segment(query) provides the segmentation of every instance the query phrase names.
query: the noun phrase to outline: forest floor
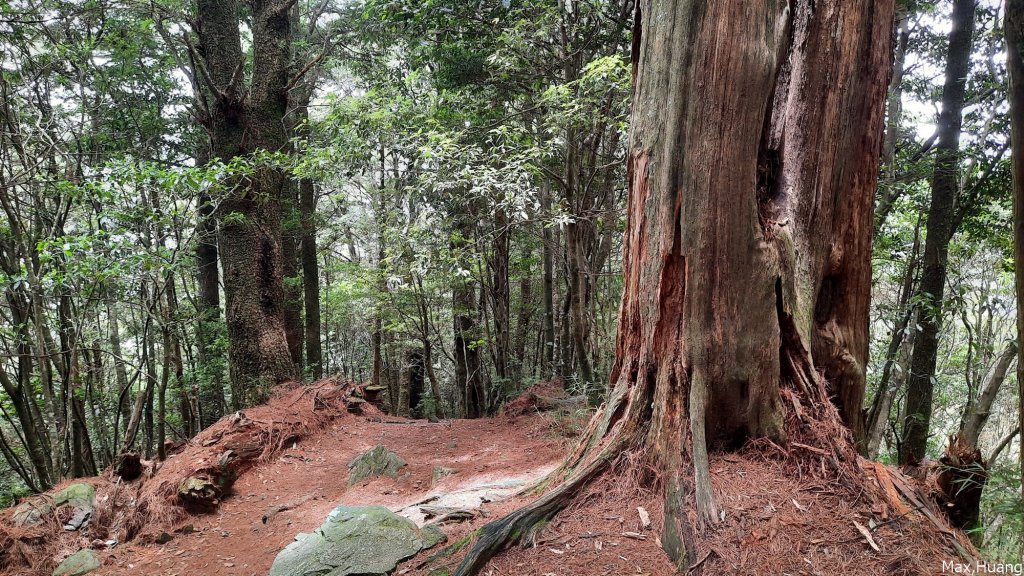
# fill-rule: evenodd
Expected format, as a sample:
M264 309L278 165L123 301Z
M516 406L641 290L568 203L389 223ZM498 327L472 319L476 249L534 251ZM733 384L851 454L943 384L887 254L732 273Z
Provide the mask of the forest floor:
M183 523L195 527L190 535L174 533L172 540L164 544L130 544L112 549L104 561L103 575L191 575L195 574L266 575L276 555L301 532L310 532L322 524L329 512L338 505L382 505L394 510L406 509L439 493L452 493L471 488L496 496L530 486L554 468L567 451L566 439L555 432L551 420L541 415L508 418L399 423L401 418L378 422L362 418L346 418L281 452L276 458L245 473L233 486L234 495L224 500L215 513L196 516ZM348 463L361 453L381 444L407 460L397 478L382 476L348 487ZM444 528L450 542L458 539L488 520L483 517L472 522L448 525ZM511 510L516 503L515 499L481 505L489 519ZM458 471L433 484L434 467L452 468ZM273 515L264 523L262 518L277 507L289 508Z
M162 524L152 521L131 541L108 548L97 546L102 568L91 573L117 575L266 575L277 554L299 534L313 532L338 505L381 505L422 522L417 506L425 502L478 508L481 514L471 520L443 525L449 544L465 540L473 531L537 497L520 495L555 469L574 445L573 433L585 424L586 412L539 412L527 403L512 403L514 416L433 423L368 414L342 414L277 449L243 472L213 513L180 516ZM942 573L942 561L960 561L955 549L974 551L964 536L931 519L920 492L896 471L861 460L862 478L850 482L826 481L772 444L712 456L712 481L724 518L715 530L698 534L699 566L692 574L917 575ZM542 576L667 575L676 573L660 546L662 506L656 494L643 487L644 468L630 464L629 454L613 472L605 473L536 536L529 547L515 547L494 558L483 571L484 576ZM356 456L381 444L408 462L395 478L382 476L348 486L348 465ZM466 550L426 564L435 548L400 564L393 574L434 575L451 573ZM56 562L90 541L84 535L46 553L49 557L32 571L10 568L0 574L49 574ZM213 444L201 435L190 451L170 457L158 474L172 475ZM298 391L277 401L289 408L306 394ZM96 478L98 500L105 500L103 483L117 485L108 478ZM436 468L451 468L457 472L437 479Z

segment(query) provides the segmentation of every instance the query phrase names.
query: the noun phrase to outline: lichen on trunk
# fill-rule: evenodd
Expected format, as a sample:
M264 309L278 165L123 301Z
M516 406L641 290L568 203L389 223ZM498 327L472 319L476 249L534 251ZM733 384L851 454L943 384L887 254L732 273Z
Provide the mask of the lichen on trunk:
M205 120L211 139L212 159L228 164L239 158L258 160L250 173L232 175L223 182L223 196L214 214L220 223L218 238L224 285L233 399L235 409L267 399L270 386L297 376L285 332L281 205L285 176L281 169L254 156L288 151L288 140L285 121L291 53L290 48L291 31L288 13L292 2L253 2L250 26L253 38L251 85L244 87L245 57L242 53L238 4L236 0L197 0L199 47L193 49L192 57L203 64L200 68L210 99Z

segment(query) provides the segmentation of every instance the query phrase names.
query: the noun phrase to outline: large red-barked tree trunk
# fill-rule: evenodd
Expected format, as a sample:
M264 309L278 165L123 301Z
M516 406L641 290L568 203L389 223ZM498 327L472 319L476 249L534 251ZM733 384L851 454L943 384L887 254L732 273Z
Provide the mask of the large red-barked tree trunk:
M855 437L859 439L867 357L872 214L890 58L893 0L812 1L644 0L638 5L634 44L634 93L629 160L630 193L624 257L624 285L610 398L567 468L565 481L540 500L486 527L458 573L471 574L508 541L529 533L532 524L551 516L623 449L644 448L662 474L665 492L664 548L679 565L692 562L686 508L695 505L701 523L714 523L717 515L708 472L708 450L736 448L751 437L767 436L785 442L786 410L828 402L820 391L826 390Z

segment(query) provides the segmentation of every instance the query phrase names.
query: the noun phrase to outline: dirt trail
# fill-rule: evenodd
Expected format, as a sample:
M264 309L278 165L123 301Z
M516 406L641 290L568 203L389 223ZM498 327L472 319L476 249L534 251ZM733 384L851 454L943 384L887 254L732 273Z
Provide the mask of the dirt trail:
M442 526L450 543L465 543L471 532L529 502L534 496L518 496L561 463L575 441L566 438L583 426L577 419L538 411L545 398L529 393L510 403L516 416L428 423L380 416L375 408L357 416L344 407L352 388L325 381L307 387L285 390L265 407L250 409L243 425L227 417L195 439L184 452L170 458L153 477L117 494L111 474L87 480L97 487L96 510L108 510L103 522L81 532L63 532L60 517L22 537L17 546L31 548L39 562L28 563L36 572L11 567L0 576L49 574L53 564L83 547L95 547L103 566L94 574L131 576L266 575L277 554L299 533L315 530L336 505L383 505L422 524L421 503L441 509L468 508L482 512L469 520ZM825 451L795 441L788 450L768 441L754 441L738 453L712 455L712 483L724 516L715 530L698 530L694 539L699 556L693 574L791 574L872 576L879 573L920 576L938 573L943 561L977 556L966 537L948 528L927 494L895 470L860 459L841 476L805 456ZM485 576L553 576L668 575L676 572L661 547L664 518L657 478L642 462L642 455L629 451L531 539L528 547L514 547L494 558L481 573ZM216 461L229 445L263 455L243 466L230 494L208 515L186 515L183 509L153 509L199 462ZM395 452L407 462L395 478L381 477L348 486L349 463L359 454L379 444ZM468 550L428 562L436 547L398 565L396 576L438 576L451 573ZM126 515L137 520L136 540L104 550L105 535L121 534L109 526ZM434 474L439 467L456 471L446 475Z
M395 510L404 509L413 518L419 509L407 507L436 495L455 494L463 504L510 495L551 470L566 455L566 440L553 433L548 419L538 416L478 420L457 420L434 424L419 422L404 424L375 422L362 418L344 418L322 432L286 449L271 461L245 473L234 486L234 494L223 502L215 513L188 519L195 531L190 534L173 533L171 541L164 544L128 544L103 553L104 566L98 574L125 575L266 575L277 553L300 532L308 532L319 526L331 509L339 505L380 504ZM357 454L381 443L407 460L397 479L377 478L351 487L347 486L348 464ZM451 542L487 520L479 519L471 523L445 526ZM514 500L481 505L492 518L512 505ZM452 468L458 471L432 484L434 467ZM439 505L456 505L446 500Z

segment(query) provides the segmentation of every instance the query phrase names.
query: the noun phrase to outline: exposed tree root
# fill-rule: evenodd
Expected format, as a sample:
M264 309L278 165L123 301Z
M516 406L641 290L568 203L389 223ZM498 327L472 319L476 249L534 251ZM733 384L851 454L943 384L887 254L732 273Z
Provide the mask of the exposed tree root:
M542 482L538 488L546 485L552 480L565 476L561 483L534 502L502 518L489 523L479 530L479 536L456 571L455 576L474 576L494 556L514 544L531 542L540 529L558 513L571 503L578 494L595 478L607 469L611 463L628 444L629 435L622 427L623 422L618 419L626 405L627 396L625 387L620 386L613 392L604 409L593 417L577 448L562 467Z
M476 575L495 555L516 544L531 545L541 529L585 492L586 488L630 454L631 465L654 468L652 483L662 493L664 522L659 537L663 549L680 571L689 570L707 559L696 547L697 536L713 528L720 520L711 485L708 451L699 418L682 419L670 440L683 447L674 459L660 453L649 423L652 418L675 418L651 412L652 390L649 386L619 384L612 393L608 403L591 421L579 444L560 470L540 484L540 488L557 484L537 500L481 528L476 541L456 571L455 576ZM819 377L806 381L806 387L782 387L781 398L786 408L781 437L775 440L765 437L749 440L744 450L764 454L771 459L780 459L802 474L836 483L871 507L885 500L884 487L870 488L850 434L834 404L829 400L824 381ZM693 382L688 405L690 414L703 414L698 382Z
M517 542L530 542L541 528L559 512L571 503L577 494L594 478L609 466L610 456L601 455L569 479L536 501L500 519L485 525L480 531L478 539L456 571L455 576L466 576L476 574L496 554Z

